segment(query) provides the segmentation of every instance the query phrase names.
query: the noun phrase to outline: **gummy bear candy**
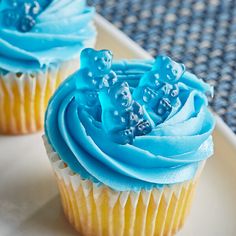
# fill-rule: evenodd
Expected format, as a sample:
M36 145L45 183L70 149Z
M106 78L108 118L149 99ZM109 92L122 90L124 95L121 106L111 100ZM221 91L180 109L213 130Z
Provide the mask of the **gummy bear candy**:
M144 74L140 80L138 87L133 91L133 96L140 104L144 105L150 116L157 125L162 122L166 119L173 109L179 106L180 101L178 97L179 93L179 89L178 84L185 71L185 66L176 62L165 56L158 56L151 70Z
M166 56L158 56L155 62L152 70L159 74L159 80L162 82L170 84L174 84L178 83L180 79L185 71L185 67L184 64L181 64L174 61L170 58Z
M20 31L25 32L30 31L31 28L35 25L35 21L33 17L29 15L25 15L27 16L22 17L20 21L19 28Z
M118 82L109 88L105 88L99 92L99 97L102 109L102 125L105 131L114 142L121 144L131 144L136 136L139 136L147 134L151 131L152 128L150 122L144 119L144 112L142 106L138 103L132 99L132 96L127 82Z
M36 18L42 11L44 9L50 4L52 0L5 0L2 4L0 0L0 13L1 19L3 22L5 26L10 27L16 28L18 30L22 32L27 32L31 30L34 26L36 23Z
M76 86L78 93L77 100L90 114L94 116L94 118L99 120L100 113L100 103L98 97L98 91L104 87L108 87L112 85L116 82L117 78L115 73L111 70L112 60L113 55L112 55L111 51L107 50L101 50L97 51L91 48L85 48L81 53L80 59L81 65L79 70L75 73L76 81Z

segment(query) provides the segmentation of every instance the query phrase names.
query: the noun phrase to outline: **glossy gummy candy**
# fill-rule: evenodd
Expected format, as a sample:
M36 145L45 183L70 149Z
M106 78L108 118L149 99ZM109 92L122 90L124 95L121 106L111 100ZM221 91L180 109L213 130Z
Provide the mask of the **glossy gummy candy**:
M80 68L81 69L76 72L77 80L76 87L80 90L84 90L97 91L104 87L104 86L108 87L111 84L115 83L117 78L116 79L116 74L111 70L112 60L113 55L112 55L111 51L107 50L99 50L97 51L91 48L85 48L81 53L80 60L81 64Z
M166 56L158 56L151 70L145 73L140 80L138 87L134 91L134 97L138 102L146 107L149 112L152 119L153 119L156 125L164 121L175 107L179 105L179 99L178 97L179 93L179 89L178 84L185 71L185 66L172 60Z
M19 30L23 32L25 32L30 31L33 26L35 25L35 21L33 17L29 15L25 15L25 16L21 18L19 26Z
M117 78L115 73L111 70L112 60L113 55L112 55L111 51L107 50L95 50L91 48L85 48L81 53L80 59L81 65L80 69L75 73L76 81L77 95L77 99L78 103L86 109L95 119L100 120L101 113L100 104L98 97L98 92L104 87L108 87L116 82Z
M9 27L13 27L22 32L27 32L31 30L34 26L36 23L36 18L41 12L44 9L49 5L51 1L37 0L32 1L28 0L8 0L7 4L8 8L7 6L2 12L0 12L2 16L2 20L5 26Z
M133 143L135 136L139 136L148 134L152 128L150 123L144 117L144 112L142 106L135 101L133 99L127 82L118 82L109 88L105 88L99 93L99 97L102 109L102 124L105 131L110 137L114 142L121 144L129 144Z

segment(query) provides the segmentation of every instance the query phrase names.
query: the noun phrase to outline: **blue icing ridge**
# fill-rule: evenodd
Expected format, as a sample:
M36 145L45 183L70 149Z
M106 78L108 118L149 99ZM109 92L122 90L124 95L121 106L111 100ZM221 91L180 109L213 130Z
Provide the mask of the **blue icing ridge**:
M95 40L96 32L93 22L95 12L94 8L87 6L85 0L40 0L36 1L18 0L2 0L0 3L0 70L12 72L30 72L43 70L52 64L57 65L65 61L79 57L81 50L86 47ZM23 10L21 6L27 3L29 7ZM15 8L13 3L19 3ZM7 13L11 16L5 17ZM36 7L31 4L38 4Z
M113 189L122 191L131 190L149 189L155 187L161 188L165 185L170 185L189 180L194 176L200 162L213 155L213 143L211 134L215 124L214 117L207 108L208 104L206 94L212 94L212 88L197 77L186 71L184 67L168 58L168 63L173 64L172 69L177 67L177 79L173 84L178 86L178 107L175 101L172 105L176 110L163 118L160 123L156 123L155 116L150 115L149 102L141 104L143 100L139 98L139 93L156 70L158 63L162 64L164 58L159 57L155 60L124 60L112 62L112 55L110 51L104 50L85 49L81 54L81 69L64 81L50 100L45 118L45 131L49 142L62 159L75 172L80 174L83 178L107 185ZM136 133L136 126L141 121L146 121L150 124L148 132ZM84 103L85 90L94 92L97 101L89 104ZM158 68L159 72L162 76L162 82L167 83L163 76L171 72L165 72ZM119 134L120 130L126 131L127 126L132 131ZM130 119L132 112L137 115L134 120ZM112 115L119 113L116 118ZM125 122L120 123L119 118Z

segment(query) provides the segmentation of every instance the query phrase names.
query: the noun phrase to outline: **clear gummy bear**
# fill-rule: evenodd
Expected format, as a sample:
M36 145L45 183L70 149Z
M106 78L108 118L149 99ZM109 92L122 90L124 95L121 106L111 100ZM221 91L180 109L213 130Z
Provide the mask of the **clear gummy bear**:
M144 135L152 131L151 125L148 121L144 119L144 112L142 106L138 103L132 99L132 96L127 82L117 82L112 86L106 89L100 90L99 97L102 109L102 125L105 131L114 142L121 144L131 144L136 136Z
M178 97L179 93L179 89L178 84L185 71L185 66L172 60L166 56L158 56L151 70L143 75L143 76L140 80L138 87L134 91L133 96L140 104L144 105L150 116L154 121L156 125L162 122L167 118L174 108L178 106L180 102Z

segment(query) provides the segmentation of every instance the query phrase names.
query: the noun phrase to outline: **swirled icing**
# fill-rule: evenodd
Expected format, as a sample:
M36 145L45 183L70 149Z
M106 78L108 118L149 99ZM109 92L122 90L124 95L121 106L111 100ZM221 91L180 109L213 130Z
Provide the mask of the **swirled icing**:
M86 5L86 0L53 0L35 19L35 25L29 32L21 32L13 27L8 27L4 24L4 20L1 16L0 25L0 70L7 72L30 72L44 69L53 64L57 65L59 63L79 57L81 50L82 49L95 40L96 33L92 21L94 14L94 9ZM5 3L9 0L2 0L0 3L0 15L9 6Z
M65 163L75 172L80 174L83 178L92 180L97 183L101 183L105 184L113 189L122 191L131 190L149 189L153 187L160 187L186 181L193 177L201 161L206 159L213 154L213 144L211 134L213 130L215 122L213 116L207 108L208 103L205 92L212 92L212 88L188 72L185 72L180 83L181 105L174 115L154 127L151 132L143 136L139 136L135 138L132 144L121 145L108 138L102 127L101 121L94 119L78 102L78 91L75 86L78 82L78 75L76 73L67 79L59 88L50 101L45 118L45 131L49 142ZM150 71L154 62L153 60L130 60L128 61L117 61L113 62L112 69L117 75L118 82L127 81L132 89L137 87L142 76Z

